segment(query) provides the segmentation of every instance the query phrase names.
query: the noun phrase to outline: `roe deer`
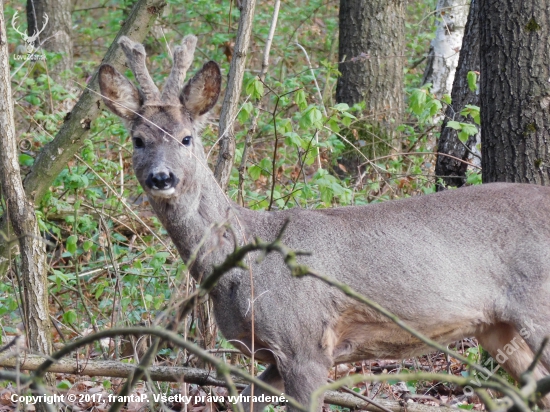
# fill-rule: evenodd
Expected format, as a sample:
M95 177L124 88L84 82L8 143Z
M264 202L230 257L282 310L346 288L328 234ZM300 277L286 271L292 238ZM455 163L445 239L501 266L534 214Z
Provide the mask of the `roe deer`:
M206 114L217 103L221 80L219 65L210 61L183 86L184 77L192 61L197 38L188 35L174 53L174 65L161 95L149 75L143 46L123 36L119 41L140 89L109 65L100 66L100 87L106 107L124 120L134 143L133 168L155 211L185 261L199 248L195 263L190 268L191 275L200 280L234 250L234 241L243 244L257 236L266 242L275 240L285 221L291 220L281 240L291 249L311 252L311 256L300 256L299 262L341 281L375 301L424 334L443 344L473 335L495 359L509 342L517 347L502 366L516 378L528 367L544 336L550 334L550 188L520 184L489 184L373 205L315 210L297 208L274 212L250 211L227 200L207 166L199 132ZM250 259L254 285L255 334L251 337L251 287L248 269L235 269L224 275L211 294L216 319L222 334L248 355L253 338L256 358L270 364L260 378L308 405L312 391L326 383L328 370L333 364L368 359L413 357L427 352L431 349L382 316L315 278L293 278L280 255L273 253L260 262ZM536 377L547 375L550 368L550 349L545 350Z

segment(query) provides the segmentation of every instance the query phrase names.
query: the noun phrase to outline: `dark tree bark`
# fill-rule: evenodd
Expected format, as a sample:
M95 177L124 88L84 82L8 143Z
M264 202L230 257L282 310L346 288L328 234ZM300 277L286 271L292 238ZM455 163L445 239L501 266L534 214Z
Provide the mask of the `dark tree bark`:
M61 74L62 72L71 70L73 66L72 25L71 13L72 0L27 0L27 17L28 27L27 31L30 36L39 31L44 27L44 31L41 33L35 43L35 47L39 46L43 41L42 47L46 50L61 54L61 59L52 67L50 67L51 75L56 81L63 83ZM48 23L44 26L44 20L46 14L48 17Z
M23 305L23 316L27 337L27 346L32 351L46 355L50 355L52 350L48 301L48 288L46 251L45 244L40 234L33 204L27 197L24 190L20 172L19 160L13 114L13 106L11 90L10 70L3 8L0 4L0 175L2 179L2 191L8 215L19 244L19 252L21 264L20 269L24 300ZM55 384L54 380L48 375L47 380L49 384Z
M484 182L502 181L532 183L546 185L550 183L549 167L550 163L549 145L550 111L550 3L545 0L508 0L496 1L480 0L481 94L482 154L482 177Z
M479 94L468 89L467 76L469 71L480 71L479 26L479 0L472 0L464 35L451 95L453 103L447 107L442 127L437 151L463 160L462 162L447 156L438 155L435 170L435 175L442 178L444 185L437 184L436 188L439 192L447 186L460 187L465 183L467 166L466 161L472 156L463 143L459 140L457 131L447 126L448 121L453 120L461 122L472 121L460 115L460 111L467 105L474 105L479 106ZM472 136L465 145L470 149L474 147L477 140L476 136Z
M402 0L341 0L339 16L339 70L341 74L337 83L336 100L351 105L363 101L367 102L365 115L370 117L373 124L377 124L390 130L400 122L404 107L403 96L404 32L404 9Z

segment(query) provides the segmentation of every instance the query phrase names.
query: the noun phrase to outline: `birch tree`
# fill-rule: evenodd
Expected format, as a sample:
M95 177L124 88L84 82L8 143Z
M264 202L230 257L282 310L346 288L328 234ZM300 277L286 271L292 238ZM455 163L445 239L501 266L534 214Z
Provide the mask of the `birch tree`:
M424 75L423 83L431 83L432 87L431 91L439 99L446 94L450 94L452 87L462 45L462 41L468 16L469 4L468 0L438 0L436 8L437 21L435 37L432 41L428 57L428 61Z

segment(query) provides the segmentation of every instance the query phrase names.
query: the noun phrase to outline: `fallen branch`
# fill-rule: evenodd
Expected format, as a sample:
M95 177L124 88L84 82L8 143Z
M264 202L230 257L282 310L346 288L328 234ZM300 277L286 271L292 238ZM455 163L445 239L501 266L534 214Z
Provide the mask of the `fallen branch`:
M48 372L90 376L97 376L123 378L127 378L135 372L137 365L114 361L90 360L77 360L64 358L53 364L48 368ZM183 382L205 386L212 386L227 387L226 382L218 377L216 372L196 368L186 367L150 366L147 373L152 380L162 382ZM353 395L331 391L326 391L324 399L325 403L351 408L375 412L380 412L380 409ZM47 359L41 356L33 355L25 355L0 359L0 367L15 368L18 363L20 370L34 371ZM401 412L405 410L412 412L433 412L435 407L414 402L391 401L376 399L377 403L393 412ZM241 390L248 384L233 376L234 386ZM15 372L1 371L8 380L16 379ZM449 412L457 410L449 407L439 407L436 411ZM19 377L22 382L26 382L31 378L19 373Z
M362 410L374 412L381 412L383 410L363 400L358 398L354 395L332 391L327 391L324 398L324 402L327 403L349 408L352 410ZM376 399L376 402L381 406L393 412L437 412L455 412L459 409L444 406L436 407L415 402L395 401Z
M127 378L133 375L138 365L111 360L79 360L62 358L48 368L48 372L92 376L98 376L122 378ZM148 367L148 374L151 379L155 381L172 382L185 382L205 386L210 385L215 386L226 387L225 381L218 378L215 372L191 367L183 367L157 366ZM44 362L48 359L37 355L27 355L23 356L14 356L7 358L0 359L0 367L14 368L18 366L20 370L34 371ZM234 384L241 389L247 387L246 383L238 383Z

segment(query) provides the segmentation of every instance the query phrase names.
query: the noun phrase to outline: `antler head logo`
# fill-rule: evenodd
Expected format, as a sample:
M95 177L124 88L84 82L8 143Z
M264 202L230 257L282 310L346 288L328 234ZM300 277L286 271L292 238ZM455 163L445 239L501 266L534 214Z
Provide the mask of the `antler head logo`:
M35 49L35 42L38 37L44 30L48 22L48 15L44 13L44 20L42 29L36 31L32 36L28 36L25 32L20 31L17 25L18 12L16 11L13 16L12 21L12 26L17 33L20 34L26 45L25 47L28 54L32 54Z

